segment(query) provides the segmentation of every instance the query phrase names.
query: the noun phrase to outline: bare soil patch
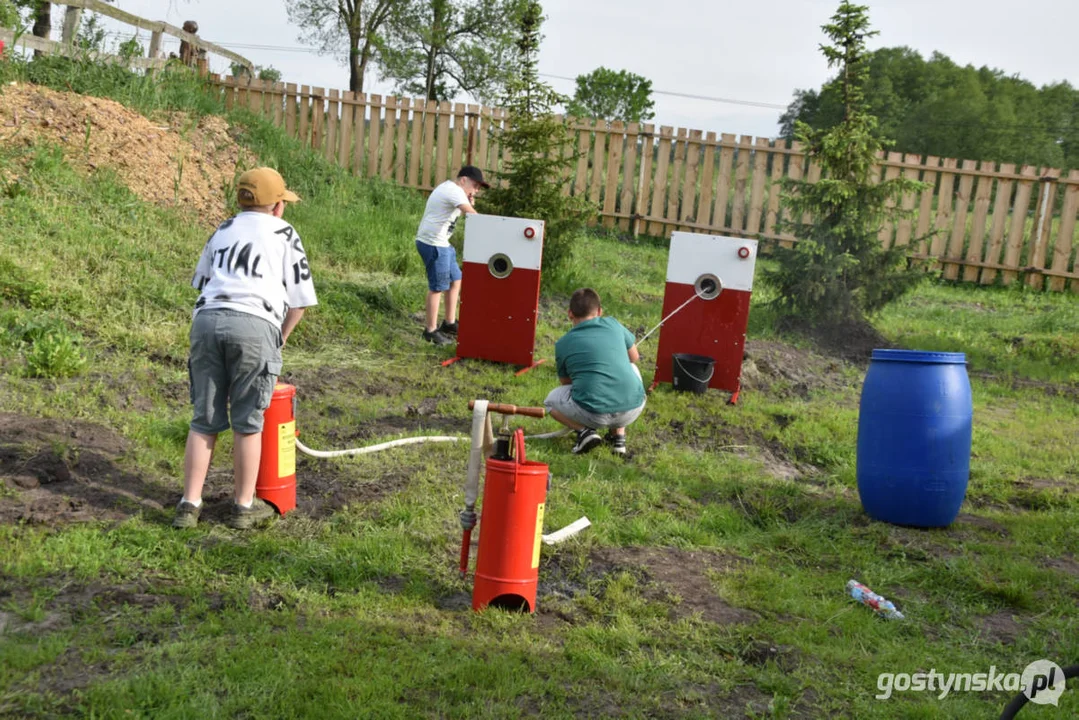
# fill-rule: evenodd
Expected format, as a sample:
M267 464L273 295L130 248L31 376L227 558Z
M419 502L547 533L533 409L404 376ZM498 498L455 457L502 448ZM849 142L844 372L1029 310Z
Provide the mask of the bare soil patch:
M24 522L51 525L70 522L124 519L147 509L160 510L170 503L170 491L122 468L120 461L127 449L126 441L116 433L102 426L84 422L35 418L14 414L2 414L0 418L0 481L9 491L0 496L0 523Z
M58 144L71 165L87 173L105 167L113 170L135 194L144 200L165 206L180 206L191 209L210 227L227 218L230 199L228 192L238 171L254 165L254 158L232 140L226 120L216 116L205 116L194 123L185 114L177 113L160 120L151 120L111 100L57 91L34 85L20 84L5 87L0 96L0 137L5 144L20 143L28 146L44 141Z
M330 430L326 435L334 444L335 448L339 447L343 448L354 447L351 443L405 433L414 434L442 434L467 436L470 431L470 419L466 417L450 417L439 415L422 415L414 408L410 411L406 405L404 415L389 415L348 425L344 425Z
M710 575L727 571L746 561L740 558L702 550L692 551L663 547L596 548L589 556L586 575L596 578L602 578L612 573L627 572L637 577L642 583L644 596L652 600L671 604L670 617L675 618L698 616L704 620L723 625L755 622L760 617L750 610L734 607L719 597L714 588Z
M1069 555L1064 555L1056 558L1047 558L1045 561L1045 566L1056 571L1070 576L1074 579L1079 580L1079 561L1075 556Z
M844 389L852 386L850 375L850 362L847 358L824 355L815 351L796 347L778 341L766 340L750 340L746 343L741 381L745 390L773 391L782 396L808 397L811 392L823 390L827 391Z
M394 397L400 394L409 387L406 382L393 377L354 369L344 369L324 366L287 371L280 379L281 382L295 385L301 404L304 399L317 399L341 396L359 397L364 396L385 396Z
M0 523L28 523L52 526L66 523L124 519L148 511L168 511L179 498L179 481L170 485L124 468L128 442L108 428L86 422L37 418L14 414L0 414L0 513ZM421 465L401 464L372 478L360 478L349 465L301 457L297 458L297 511L317 519L327 517L347 506L370 504L404 488ZM219 458L206 479L202 520L223 523L229 511L233 490L232 464ZM355 427L354 438L421 428L450 427L449 419L418 417L395 418L393 422L375 421Z
M994 536L998 538L1007 538L1010 534L1008 529L1000 523L990 519L968 513L960 513L953 524L949 528L949 534L954 534L960 537L984 535Z
M296 511L314 519L324 519L348 507L370 505L404 488L422 465L403 465L373 478L362 478L348 465L298 455L296 471ZM224 524L230 511L233 494L233 475L231 467L214 467L208 474L203 494L204 504L200 520Z
M1007 645L1014 643L1020 637L1024 629L1011 613L1004 611L1000 611L980 618L976 622L976 630L980 636L992 641Z
M896 347L883 336L867 321L815 327L795 319L785 319L778 324L781 330L798 334L812 341L819 350L828 355L862 367L868 366L873 349L890 348Z
M653 420L649 422L649 436L632 439L636 443L654 443L660 446L671 444L701 452L718 453L730 453L741 457L754 459L762 464L768 474L779 479L791 480L811 478L820 473L819 468L797 457L797 451L789 449L777 440L770 440L759 432L728 423L721 418L714 416L699 420L671 420L665 425L658 424ZM645 410L646 421L650 411ZM632 452L628 459L632 459Z
M1007 376L994 372L970 370L968 373L970 377L996 382L1008 385L1014 390L1022 390L1057 397L1064 397L1074 399L1079 399L1079 384L1069 383L1058 383L1014 376Z

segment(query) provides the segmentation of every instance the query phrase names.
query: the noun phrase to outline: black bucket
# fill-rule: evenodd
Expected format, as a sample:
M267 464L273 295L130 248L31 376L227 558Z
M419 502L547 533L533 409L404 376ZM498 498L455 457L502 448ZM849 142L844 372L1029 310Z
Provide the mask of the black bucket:
M703 393L707 390L714 373L715 360L710 357L691 354L675 353L673 357L672 367L673 385L675 390L698 393Z

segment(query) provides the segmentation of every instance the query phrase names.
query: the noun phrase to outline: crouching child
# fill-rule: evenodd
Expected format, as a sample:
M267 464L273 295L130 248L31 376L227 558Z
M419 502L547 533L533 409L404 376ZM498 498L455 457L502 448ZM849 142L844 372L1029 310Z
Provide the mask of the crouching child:
M615 319L604 316L598 294L589 287L574 292L569 303L568 316L574 327L555 343L557 372L561 385L550 392L545 401L545 406L554 419L577 432L573 453L584 453L605 442L596 430L608 428L606 439L612 451L618 454L626 454L626 427L638 418L645 406L645 392L640 372L636 365L639 355L633 335Z

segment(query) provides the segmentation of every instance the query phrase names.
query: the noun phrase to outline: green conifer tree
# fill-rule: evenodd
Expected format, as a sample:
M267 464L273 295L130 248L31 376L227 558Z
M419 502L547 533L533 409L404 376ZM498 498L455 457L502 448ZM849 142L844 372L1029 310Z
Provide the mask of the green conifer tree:
M562 194L577 157L572 151L573 136L565 121L555 114L554 109L568 100L539 79L538 58L543 18L541 5L533 0L527 4L520 17L520 34L516 42L515 66L501 103L507 112L507 126L500 134L501 146L509 151L509 163L494 175L497 181L484 197L483 211L504 216L533 218L545 221L543 264L545 276L554 277L571 262L574 239L582 228L588 213L596 211L585 199Z
M882 248L878 235L883 225L903 215L898 202L903 194L923 190L924 184L902 177L878 181L873 176L879 153L887 144L878 131L877 118L868 112L864 89L869 73L866 39L877 33L869 30L868 8L843 0L830 23L822 26L831 43L820 47L830 67L839 66L844 108L843 121L833 127L817 131L798 121L795 135L804 146L810 159L819 163L823 174L818 182L784 179L782 201L792 219L779 225L799 240L792 248L776 248L777 268L764 274L778 291L777 303L782 315L806 321L815 326L836 326L860 322L913 287L924 274L906 267L905 247Z

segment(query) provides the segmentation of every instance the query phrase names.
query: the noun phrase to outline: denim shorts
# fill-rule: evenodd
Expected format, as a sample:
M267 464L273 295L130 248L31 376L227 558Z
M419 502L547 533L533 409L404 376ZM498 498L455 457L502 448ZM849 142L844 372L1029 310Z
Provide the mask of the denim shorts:
M266 319L247 313L225 309L211 309L198 312L193 321L190 333L191 350L188 362L191 400L194 410L191 429L202 434L215 435L228 429L230 424L235 433L248 434L260 432L263 427L263 411L269 406L277 378L282 371L281 349L283 342L280 329Z
M443 292L449 289L452 283L461 279L462 275L456 259L456 249L452 246L443 247L431 245L417 240L416 247L425 265L429 290L433 292Z

